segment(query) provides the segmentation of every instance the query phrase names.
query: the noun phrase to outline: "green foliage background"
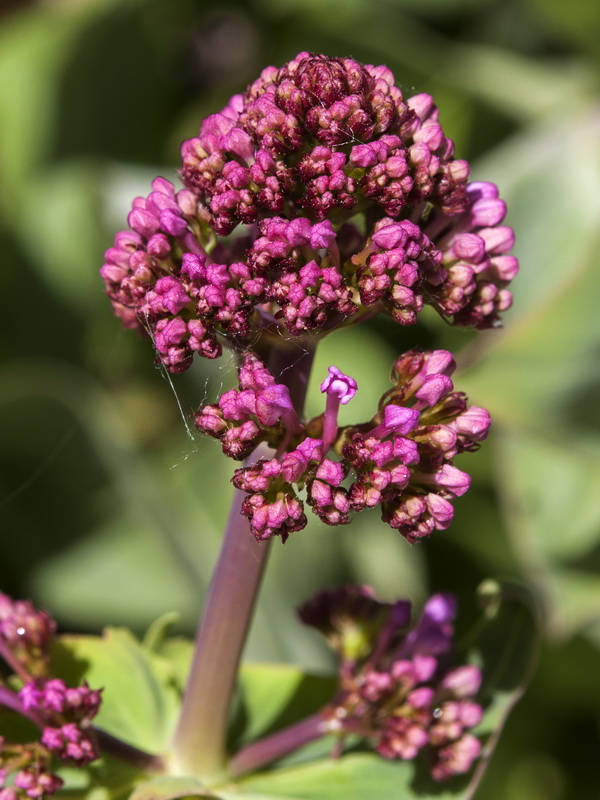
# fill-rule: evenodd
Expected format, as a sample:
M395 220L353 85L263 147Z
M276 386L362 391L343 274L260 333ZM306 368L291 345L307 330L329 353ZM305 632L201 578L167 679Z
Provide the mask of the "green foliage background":
M600 6L592 1L530 0L232 0L50 0L4 6L0 22L0 229L2 321L0 391L0 588L32 599L55 612L63 629L96 632L105 624L129 625L139 632L163 611L178 610L181 631L191 633L216 553L229 502L231 468L215 443L189 433L189 414L235 379L231 364L198 363L171 385L154 366L150 344L120 329L103 294L96 271L135 194L146 194L156 173L174 180L180 141L195 134L202 117L219 109L267 64L281 64L303 49L388 64L406 93L433 93L459 156L473 160L475 177L496 181L508 203L522 269L504 331L477 335L451 330L430 314L414 329L400 330L384 321L325 340L317 358L315 383L331 362L355 376L362 390L345 411L348 421L370 417L395 355L416 342L457 350L461 371L457 385L494 414L490 443L464 466L474 475L473 490L459 502L454 526L412 549L371 515L363 514L349 529L325 529L316 524L275 548L249 649L251 659L293 661L317 670L328 664L317 638L296 626L293 607L318 587L352 580L371 583L387 598L405 594L420 603L431 589L458 593L465 625L474 617L473 594L479 581L489 576L519 578L536 592L544 621L544 641L531 689L514 711L478 796L487 800L596 800L600 791L597 763L600 701L600 325L597 308L600 295ZM317 386L310 389L309 412L320 412Z

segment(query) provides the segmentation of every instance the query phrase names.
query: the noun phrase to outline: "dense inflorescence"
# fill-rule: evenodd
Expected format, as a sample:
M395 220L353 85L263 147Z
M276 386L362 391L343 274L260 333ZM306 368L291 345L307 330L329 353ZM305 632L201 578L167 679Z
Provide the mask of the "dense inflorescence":
M203 407L196 417L196 427L220 440L225 454L240 461L264 441L276 451L273 458L263 458L234 472L233 484L248 494L241 508L258 540L280 535L284 541L291 532L304 528L307 521L299 491L305 490L307 503L321 520L330 525L348 524L353 513L380 506L382 519L413 543L435 531L447 528L453 517L452 499L466 493L471 478L452 464L456 454L476 449L488 433L490 418L484 409L468 405L463 393L455 392L450 376L456 365L449 352L412 350L397 358L392 371L393 387L381 399L376 414L366 423L339 428L337 421L338 405L350 402L358 388L355 381L333 366L320 388L327 396L326 413L303 423L295 412L286 386L278 383L256 356L248 355L239 370L239 388L224 393L218 403Z
M411 606L406 599L386 604L378 601L370 588L353 586L320 593L299 609L300 620L323 633L340 658L339 685L337 694L327 710L330 731L343 738L352 735L371 741L382 756L388 759L412 760L419 755L423 757L433 778L440 782L468 771L481 752L481 741L470 731L481 722L482 709L476 698L481 682L481 672L477 667L468 665L454 666L452 655L456 603L451 595L438 594L429 599L415 625L410 627Z
M312 336L381 309L402 325L414 324L424 304L429 304L453 324L486 328L496 326L512 299L507 287L519 266L509 253L513 243L512 229L501 224L507 210L493 183L468 182L469 164L454 157L454 143L444 135L432 98L425 94L404 98L387 67L363 65L354 60L302 53L279 70L271 67L220 112L204 119L198 136L183 143L181 176L185 187L178 191L165 178L156 178L149 196L136 198L128 218L129 230L118 233L100 272L115 311L125 325L150 334L159 360L172 372L186 371L195 355L218 358L224 342L243 347L259 335Z
M6 595L0 594L0 654L22 686L17 692L0 684L0 704L29 719L41 729L40 741L14 743L0 736L0 800L17 800L27 798L44 798L63 787L63 780L53 772L56 760L76 766L85 766L100 756L90 724L100 708L101 692L89 688L85 683L77 687L69 687L60 679L51 677L50 670L51 645L56 628L55 622L46 612L35 609L29 601L15 601Z

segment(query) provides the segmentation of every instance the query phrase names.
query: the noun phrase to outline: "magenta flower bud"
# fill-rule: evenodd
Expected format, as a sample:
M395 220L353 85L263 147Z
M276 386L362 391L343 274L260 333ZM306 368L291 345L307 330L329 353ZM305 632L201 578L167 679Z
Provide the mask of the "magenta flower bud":
M320 463L316 473L316 477L332 486L339 486L345 476L343 467L341 463L332 461L329 459L325 459Z
M404 476L411 474L404 469L402 465L409 465L418 464L420 457L418 447L414 441L408 438L402 437L395 437L393 441L392 450L393 458L402 461L401 465L394 466L391 471L392 481L399 484L404 482L405 478L401 481L396 480L395 473L396 470L401 470Z
M456 363L453 356L449 351L441 350L436 350L428 353L423 366L423 371L425 375L441 374L450 375L456 370Z
M439 593L431 597L424 605L422 614L422 618L430 620L436 623L441 623L450 622L455 619L457 612L457 604L456 597L448 593Z
M380 160L378 156L378 148L372 144L361 144L353 147L350 153L350 159L352 164L364 168L374 166Z
M497 197L483 198L476 201L470 209L470 222L473 227L492 227L498 225L504 218L506 214L506 203Z
M127 222L132 229L144 237L148 238L157 233L160 228L160 221L155 215L143 208L137 207L130 212L127 218Z
M206 261L205 257L190 253L185 253L182 257L181 275L185 275L192 281L201 281L206 277L205 262Z
M172 314L177 314L188 305L190 299L177 279L169 276L165 276L157 281L155 286L153 298L148 300L151 310L160 313L163 308Z
M418 400L422 401L425 406L433 406L445 395L453 390L453 384L451 379L447 375L439 374L434 375L429 375L425 380L419 389L415 392L415 396Z
M223 144L224 149L239 156L243 160L249 163L253 157L254 151L253 143L251 137L244 131L238 127L234 127L225 134Z
M258 392L275 383L275 379L261 361L255 356L248 354L239 370L239 380L241 389L251 389Z
M446 674L440 685L441 689L445 689L451 692L453 696L459 699L476 695L481 685L482 677L481 670L474 666L466 665L457 668Z
M485 409L475 406L470 406L456 417L450 424L459 435L463 435L472 441L481 441L487 437L491 423L489 412Z
M188 331L185 321L179 317L175 317L170 320L161 319L157 325L155 339L155 345L158 351L162 353L167 352L169 347L179 344L187 335Z
M285 454L281 461L281 471L286 481L291 484L299 482L307 469L310 459L304 456L299 450L296 450Z
M50 709L62 714L69 705L67 699L67 688L64 682L59 679L49 680L44 686L43 693L43 704L46 709Z
M435 691L430 687L421 687L411 691L407 696L408 702L414 709L425 709L431 706L435 693Z
M34 682L29 682L20 689L18 695L25 711L36 710L40 709L42 706L44 696L42 691L38 688Z
M147 250L148 254L154 256L159 259L163 259L167 257L171 248L168 238L161 232L150 237L147 243Z
M316 250L323 248L328 250L333 245L336 239L336 235L331 223L328 219L313 225L310 235L310 243L312 248Z
M514 246L514 232L509 226L499 226L494 228L486 228L479 231L479 236L484 240L487 252L493 255L501 254L505 253Z
M61 728L46 727L43 731L41 739L42 744L50 750L55 751L61 751L65 745L63 734Z
M407 102L407 104L411 110L413 110L419 120L426 120L435 110L435 106L432 98L429 94L421 93L410 98Z
M289 244L295 247L301 247L309 243L311 239L311 233L312 227L310 221L306 218L298 218L293 220L286 226L284 234Z
M447 260L456 259L464 259L471 263L477 264L484 258L486 251L486 243L482 237L472 233L464 233L457 236L454 240L451 247L446 251L445 257Z
M430 492L425 498L427 511L435 523L436 528L440 530L445 530L450 524L454 515L454 509L451 503L447 500L439 495Z
M187 222L183 219L178 211L177 212L170 209L166 209L161 212L159 219L161 229L167 233L175 237L179 237L183 235L187 229Z
M417 409L408 408L392 404L388 404L384 409L384 414L383 425L389 430L401 435L407 435L417 426L420 413Z
M414 480L425 485L432 485L444 490L452 496L458 497L463 495L469 488L471 480L468 474L449 464L445 464L435 472L427 474L422 472L414 475Z
M56 630L56 623L47 612L38 610L28 601L15 601L7 595L0 593L0 642L9 649L12 655L24 668L27 673L33 677L46 675L51 644Z
M480 756L482 748L481 741L471 734L465 734L459 739L440 749L437 754L437 761L431 768L432 777L436 780L441 782L468 771L475 760Z
M256 414L260 423L266 426L273 426L281 417L292 418L295 422L295 428L299 423L287 387L281 384L273 384L262 390L256 397Z

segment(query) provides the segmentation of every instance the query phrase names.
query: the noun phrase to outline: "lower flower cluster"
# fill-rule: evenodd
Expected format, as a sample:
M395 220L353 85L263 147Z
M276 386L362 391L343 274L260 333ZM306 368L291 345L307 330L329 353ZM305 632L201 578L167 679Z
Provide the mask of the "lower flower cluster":
M337 590L322 592L299 609L300 620L324 633L341 658L338 693L328 708L329 729L343 738L352 735L371 742L379 754L388 759L412 760L420 754L424 757L431 775L436 781L443 781L468 771L481 752L481 741L470 731L481 722L482 708L475 699L481 683L481 671L473 665L452 666L453 625L457 605L451 595L438 594L430 598L415 626L409 630L410 603L404 599L390 605L378 602L369 587L345 587Z
M0 682L0 704L32 721L41 731L40 741L14 743L0 736L0 800L18 800L22 798L43 798L62 788L63 780L53 772L57 758L60 762L83 767L100 756L90 724L100 708L101 691L90 689L86 684L76 687L68 687L61 679L49 677L50 648L56 625L47 613L36 609L26 601L14 601L6 595L0 595L0 654L22 684L17 693Z
M470 476L453 465L453 458L462 452L475 450L487 435L490 423L489 414L482 408L467 405L465 394L454 391L450 376L456 365L450 352L412 350L396 359L392 373L393 388L381 398L378 410L369 422L340 428L337 423L338 406L350 401L358 388L355 381L332 366L320 390L328 396L325 414L303 423L294 410L287 387L277 383L256 356L248 355L239 370L240 388L225 393L216 404L203 407L195 418L197 428L219 439L226 455L243 460L262 441L277 450L273 458L263 458L234 472L233 484L248 494L241 508L258 540L278 535L285 541L290 532L304 528L307 521L299 491L305 491L307 504L324 523L335 526L349 523L353 513L380 506L382 519L412 543L449 526L454 514L452 500L469 490Z

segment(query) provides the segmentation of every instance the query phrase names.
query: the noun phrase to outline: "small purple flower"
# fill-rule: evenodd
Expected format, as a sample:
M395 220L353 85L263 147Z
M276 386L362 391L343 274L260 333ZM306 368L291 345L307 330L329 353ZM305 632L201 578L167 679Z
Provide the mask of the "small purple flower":
M326 409L323 422L323 440L324 452L327 452L337 435L338 427L338 412L340 404L346 405L355 395L358 387L356 381L343 373L336 366L329 366L328 375L320 386L320 391L327 394Z
M344 374L336 366L331 366L327 369L329 373L326 379L320 384L320 391L329 395L336 395L340 404L345 405L355 396L358 387L356 381L349 376Z

